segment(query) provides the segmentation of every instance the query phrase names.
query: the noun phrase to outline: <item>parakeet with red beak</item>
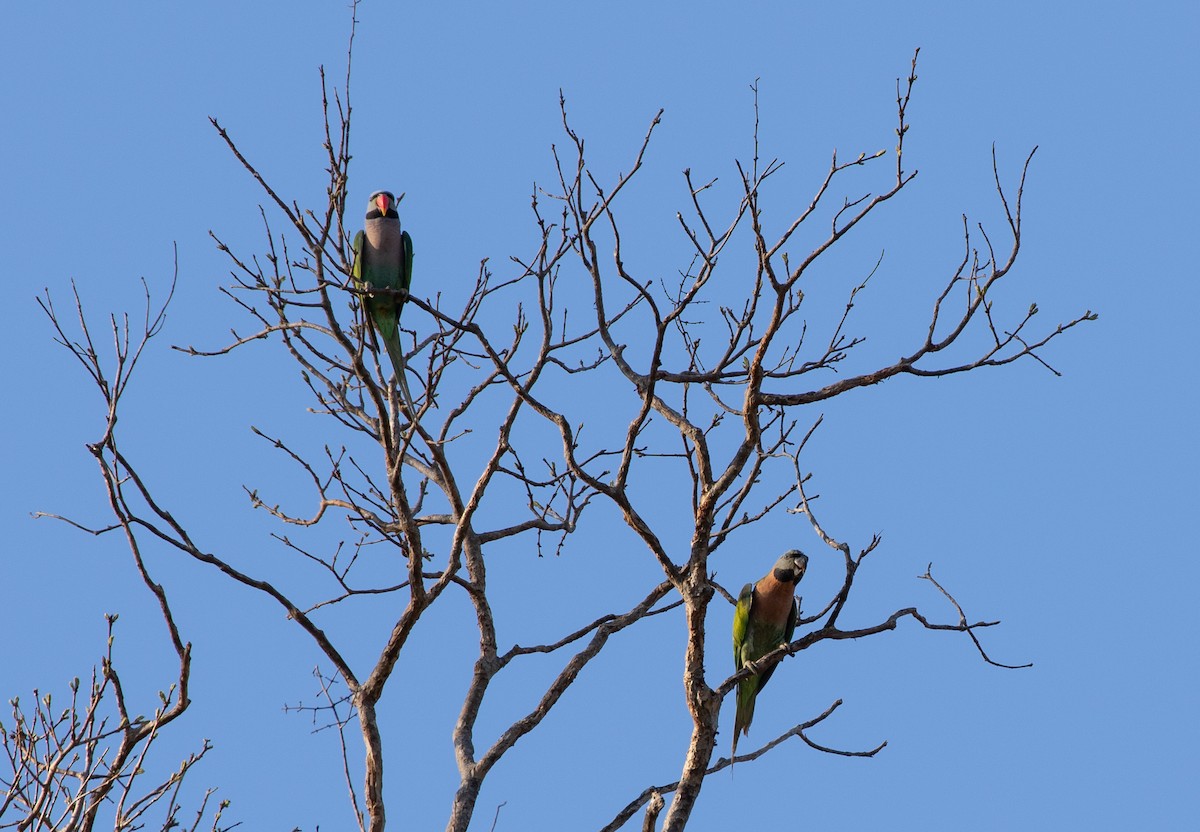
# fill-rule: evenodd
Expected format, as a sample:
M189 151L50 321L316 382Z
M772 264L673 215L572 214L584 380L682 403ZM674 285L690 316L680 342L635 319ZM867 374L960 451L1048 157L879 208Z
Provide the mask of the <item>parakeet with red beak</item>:
M364 294L363 299L368 316L383 342L412 416L412 401L407 388L404 356L399 337L399 322L402 309L408 298L412 275L413 247L410 235L402 229L396 208L398 201L390 191L377 191L370 196L363 229L355 235L353 246L354 254L352 277L356 287ZM396 290L392 292L375 293L376 289Z
M808 557L798 550L790 550L781 556L767 575L755 583L747 583L741 591L736 605L733 622L733 636L735 672L792 640L798 616L798 606L794 596L795 588L806 572ZM777 664L764 671L742 680L738 685L731 761L735 757L739 734L747 734L753 718L756 696L768 684Z

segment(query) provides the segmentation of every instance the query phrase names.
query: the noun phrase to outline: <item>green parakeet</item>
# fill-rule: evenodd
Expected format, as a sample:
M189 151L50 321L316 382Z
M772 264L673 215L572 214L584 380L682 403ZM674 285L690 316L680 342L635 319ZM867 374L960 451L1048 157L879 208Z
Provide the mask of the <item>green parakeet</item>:
M790 550L781 556L767 575L755 583L747 583L741 591L735 609L733 625L734 666L736 672L792 639L798 616L798 607L794 598L795 587L805 574L808 557L798 550ZM753 718L756 696L764 688L774 672L776 665L759 674L750 676L740 682L736 695L736 710L731 761L735 757L739 734L747 734Z
M412 417L415 413L406 383L404 354L399 340L399 322L402 309L408 298L412 275L413 247L410 235L402 229L396 208L397 200L390 191L377 191L370 196L363 229L355 235L352 275L356 288L365 293L363 299L368 316L384 344ZM397 290L393 292L374 293L375 289Z

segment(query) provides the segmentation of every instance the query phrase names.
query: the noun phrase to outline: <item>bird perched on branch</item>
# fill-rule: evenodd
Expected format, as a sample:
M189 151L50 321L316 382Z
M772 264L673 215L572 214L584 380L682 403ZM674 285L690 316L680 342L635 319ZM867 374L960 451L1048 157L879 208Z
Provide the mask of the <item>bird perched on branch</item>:
M364 293L363 300L367 315L383 342L390 359L411 418L416 415L406 382L404 354L399 339L399 322L402 309L408 298L412 274L413 248L410 234L402 230L396 207L399 201L390 191L377 191L370 196L363 229L354 236L352 277L357 289Z
M798 550L790 550L781 556L768 574L755 583L747 583L740 592L733 619L733 636L735 672L758 660L781 645L791 641L797 623L798 607L794 595L795 587L805 574L808 557ZM739 681L736 697L736 710L731 760L735 757L739 734L747 734L753 718L756 696L764 688L774 672L776 665Z

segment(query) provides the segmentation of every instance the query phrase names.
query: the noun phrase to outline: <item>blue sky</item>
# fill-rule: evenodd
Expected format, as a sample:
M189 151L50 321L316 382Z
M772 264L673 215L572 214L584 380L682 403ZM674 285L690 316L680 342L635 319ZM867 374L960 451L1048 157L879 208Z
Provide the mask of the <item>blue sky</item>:
M918 575L928 562L974 618L1004 619L983 638L996 660L1035 666L1011 672L983 665L965 638L906 627L859 643L822 644L779 671L759 706L750 740L765 740L842 698L846 704L813 738L843 748L890 743L874 760L832 758L795 743L706 786L690 829L727 829L752 810L777 828L1059 829L1178 828L1196 816L1197 672L1189 612L1200 569L1188 523L1197 499L1196 286L1188 253L1197 225L1200 12L1193 3L1092 3L1085 12L1045 3L810 3L390 4L368 0L360 8L352 87L355 120L348 220L377 187L406 192L404 217L419 250L415 292L461 298L485 256L499 269L535 242L528 206L532 183L551 181L560 87L598 171L625 171L655 111L666 110L626 206L630 250L648 274L686 268L688 245L673 223L686 201L682 168L731 187L752 146L752 81L759 79L763 155L787 161L767 204L779 224L805 206L835 147L843 156L893 147L895 80L922 47L905 156L921 175L832 265L829 298L886 252L881 271L858 311L871 339L859 360L895 360L960 251L961 214L996 228L1003 218L990 180L992 146L1010 183L1033 145L1022 255L1004 292L1013 311L1037 302L1043 327L1091 308L1101 316L1045 351L1061 379L1032 362L943 380L900 379L830 403L809 460L822 494L822 523L855 546L885 535L849 623L867 624L913 603L942 621L953 615ZM218 345L243 320L217 290L229 277L208 230L246 254L261 247L260 193L207 123L215 115L280 191L311 206L324 196L317 65L342 78L350 15L343 2L199 4L22 4L3 12L0 157L6 161L0 220L8 292L0 335L10 369L0 442L1 695L61 689L100 658L106 612L119 612L118 663L152 695L170 677L170 651L123 547L29 515L39 509L103 523L103 491L84 444L99 437L100 400L51 333L33 298L46 288L64 304L73 278L93 316L140 309L143 275L157 297L167 290L177 243L180 281L164 335L141 368L120 426L173 509L247 570L272 575L294 568L245 501L243 482L301 502L307 495L249 428L251 423L316 447L326 440L294 372L265 344L227 360L190 360L168 344ZM210 736L217 747L192 775L194 788L215 784L247 828L349 828L333 739L280 707L313 696L316 652L268 602L157 550L151 556L195 648L194 707L163 744L166 765ZM662 616L595 665L540 731L523 740L487 781L474 828L487 829L500 802L499 830L599 827L644 787L677 779L688 726L680 689L679 617ZM411 829L440 828L456 783L449 733L470 664L469 608L459 598L431 617L384 699L390 815ZM651 558L595 515L595 528L554 560L516 546L498 550L492 588L507 595L502 640L549 640L655 578ZM782 518L748 533L717 567L728 587L756 577L790 544L821 551L802 519ZM555 662L547 660L499 691L485 716L496 729L526 711ZM358 659L368 660L389 610L375 606L342 627L366 635ZM804 589L815 595L833 579L824 551ZM722 646L731 612L714 606L710 636Z

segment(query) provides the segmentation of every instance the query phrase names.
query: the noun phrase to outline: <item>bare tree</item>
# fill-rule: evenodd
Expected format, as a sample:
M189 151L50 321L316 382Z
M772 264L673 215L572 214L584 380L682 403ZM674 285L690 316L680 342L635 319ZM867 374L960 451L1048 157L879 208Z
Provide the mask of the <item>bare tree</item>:
M19 697L10 701L12 723L8 727L0 721L0 740L11 775L0 779L5 790L0 805L0 829L51 829L68 832L94 829L105 813L111 814L114 830L144 829L150 823L162 830L185 828L196 832L209 816L212 788L204 793L190 825L185 826L180 795L187 773L212 747L208 741L160 779L148 777L146 768L152 747L160 732L188 707L177 686L159 694L161 702L151 716L132 715L112 659L113 627L118 616L110 615L108 648L99 669L93 671L88 689L77 678L70 682L68 703L59 711L52 694L33 690L35 703L31 711L22 707ZM216 832L234 828L220 825L228 801L220 801L211 815L209 829Z
M110 815L114 831L141 829L153 821L162 831L182 827L180 796L185 777L211 747L208 741L159 779L146 773L156 739L190 706L191 645L183 642L164 588L152 578L143 558L137 517L126 500L126 488L148 495L134 472L126 468L114 439L119 403L146 344L161 330L165 305L154 311L147 291L146 315L139 338L127 318L110 320L114 365L110 374L104 366L76 294L81 339L69 338L48 295L38 301L55 326L58 342L69 349L80 361L103 396L107 409L103 437L87 447L97 460L115 522L92 533L122 532L143 583L155 598L178 664L172 684L158 693L150 716L138 712L136 703L145 697L141 691L126 693L114 661L114 629L118 615L108 615L107 650L87 687L74 678L64 707L51 694L33 690L33 708L23 707L19 697L10 700L11 723L0 720L0 740L9 774L0 776L0 829L53 829L62 832L89 832ZM205 792L189 829L195 832L208 816L212 789ZM219 801L211 817L211 832L233 828L220 825L227 801Z
M277 603L324 656L322 709L342 735L347 786L360 830L385 829L384 738L377 711L418 620L453 588L470 599L479 646L471 661L470 679L452 737L460 781L448 813L447 830L466 830L486 777L519 740L537 728L614 635L674 609L686 634L682 698L692 726L677 780L648 787L621 807L604 829L617 829L642 812L644 828L684 829L707 776L732 764L715 751L720 704L739 681L819 642L875 636L910 618L925 628L966 633L989 663L977 631L998 622L972 621L928 570L921 576L939 588L955 615L944 624L909 606L864 627L841 625L859 570L882 541L875 535L857 551L816 520L803 451L821 422L803 408L897 376L940 377L1029 359L1044 364L1047 344L1094 313L1034 332L1035 305L1013 316L997 305L1020 249L1023 187L1032 152L1011 189L993 158L996 189L1007 223L1002 247L963 219L962 253L930 296L929 320L898 359L882 366L857 366L851 312L871 277L847 285L844 311L811 327L805 320L805 279L814 265L914 180L903 155L917 56L910 74L897 82L896 150L832 160L815 194L774 233L759 200L783 163L760 160L756 125L752 160L737 164L739 195L731 204L714 204L712 184L684 176L691 200L677 219L689 261L674 283L649 279L625 258L620 214L627 185L638 174L662 113L653 118L625 173L608 182L593 171L560 99L565 146L553 150L558 180L532 194L533 241L498 275L483 260L462 308L447 309L441 295L411 298L405 333L415 412L408 411L378 354L352 281L345 198L350 171L350 75L332 91L322 72L327 184L325 204L306 208L270 184L222 125L212 120L221 138L266 194L264 257L243 257L213 236L232 264L233 283L225 292L254 324L218 349L180 348L192 356L228 355L262 338L277 343L298 366L314 406L344 436L316 457L259 430L312 487L312 508L293 512L251 488L250 503L280 521L279 543L325 577L326 593L298 598L211 548L164 504L122 449L115 416L132 361L115 386L106 382L90 340L72 340L47 299L45 306L64 343L82 362L110 405L103 438L93 445L118 523L96 532L123 530L140 569L139 541L148 537ZM556 552L570 546L586 509L609 504L661 573L630 607L618 608L534 646L501 647L488 577L490 545L517 538ZM845 568L841 586L818 611L801 618L798 638L753 666L726 677L728 635L718 632L719 661L708 661L708 614L715 598L732 603L735 596L715 581L712 558L761 520L787 512L798 514ZM556 676L535 694L536 705L487 744L478 744L477 720L497 678L535 653L561 656ZM403 602L373 662L361 668L348 659L326 623L383 593ZM853 752L822 746L805 733L836 711L840 701L737 759L748 763L794 736L818 751L871 757L884 746ZM859 196L834 196L850 170L880 171L881 190ZM688 540L684 546L661 510L663 493L677 494L687 505ZM330 549L307 546L301 534L339 519L352 531ZM403 569L388 580L366 564L380 549L396 553ZM580 409L579 398L596 385L614 392L605 411ZM814 246L800 246L798 232L823 224ZM181 650L180 704L186 700L186 648ZM148 315L145 341L158 333L158 323ZM362 753L361 787L351 760ZM181 643L161 595L173 642ZM344 730L358 726L359 745Z

